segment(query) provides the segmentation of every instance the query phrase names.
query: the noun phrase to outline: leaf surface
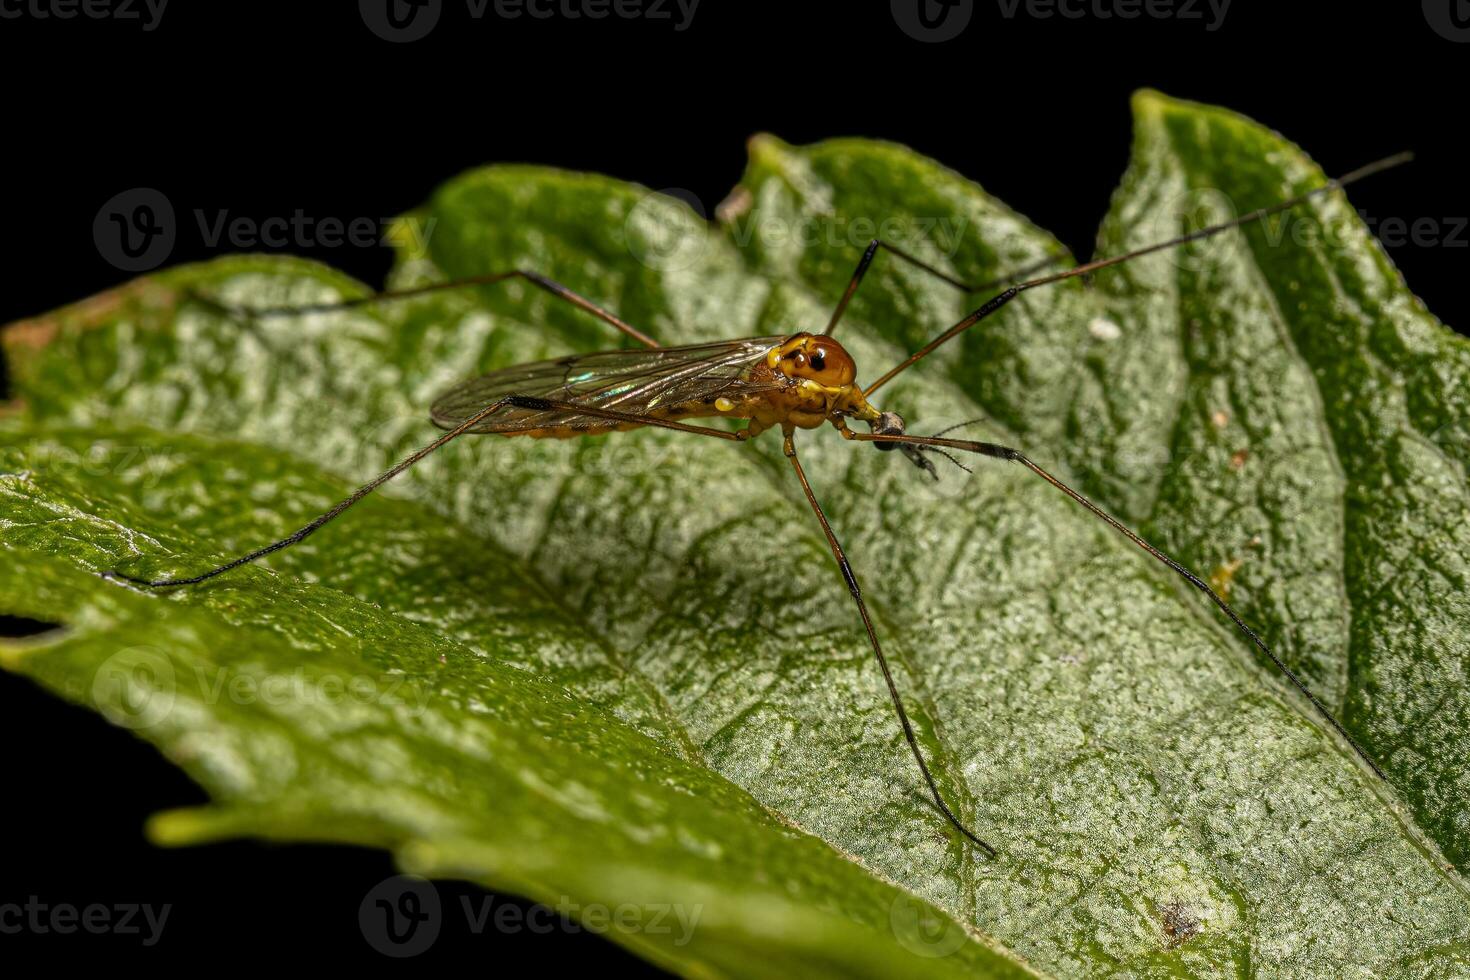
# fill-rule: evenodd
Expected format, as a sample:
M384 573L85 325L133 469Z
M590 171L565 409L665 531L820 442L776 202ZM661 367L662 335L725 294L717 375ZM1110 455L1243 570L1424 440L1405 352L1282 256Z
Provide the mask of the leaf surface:
M840 579L773 438L742 446L651 430L577 442L466 439L451 445L305 543L201 588L148 596L92 573L188 574L294 528L430 436L423 406L459 376L546 356L615 345L610 330L520 283L343 312L240 322L198 296L246 306L297 304L365 291L332 271L294 260L240 257L169 271L4 334L20 401L7 416L0 493L5 611L65 622L60 638L4 649L4 663L138 731L207 786L216 804L156 819L154 837L175 844L237 834L381 844L418 873L463 876L543 900L701 910L690 940L642 926L613 935L663 965L694 974L803 974L1440 976L1468 969L1466 888L1440 852L1463 861L1466 617L1463 582L1466 349L1421 310L1339 199L1302 212L1349 226L1335 244L1270 243L1267 228L1080 284L1035 291L882 391L919 433L983 415L982 437L1026 448L1221 583L1385 764L1393 786L1379 786L1196 595L1023 470L985 461L932 485L902 459L816 432L800 443L812 479L852 557L942 786L1002 858L988 863L947 832L915 773ZM404 254L395 280L407 284L528 266L558 278L669 344L820 328L868 237L880 232L971 281L985 281L1062 251L1055 241L960 177L899 147L846 140L799 149L762 137L716 231L628 184L531 167L490 167L451 181L413 219L430 229L427 254ZM1213 186L1244 211L1322 179L1300 152L1238 116L1142 94L1134 160L1103 229L1103 252L1153 239L1181 193ZM840 333L868 379L979 303L880 256Z

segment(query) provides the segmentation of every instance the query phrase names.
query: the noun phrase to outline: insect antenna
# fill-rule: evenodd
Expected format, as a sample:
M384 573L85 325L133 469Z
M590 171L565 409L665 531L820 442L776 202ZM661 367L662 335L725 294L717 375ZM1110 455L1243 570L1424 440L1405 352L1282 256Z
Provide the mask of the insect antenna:
M939 437L946 435L951 432L972 425L981 423L988 420L981 417L960 422L949 426L933 434L934 436Z
M935 447L925 447L926 451L934 452L942 456L967 473L973 473L973 469L963 463L946 450Z
M1365 178L1409 162L1414 158L1411 152L1402 152L1361 167L1312 190L1212 226L1165 240L1119 255L1096 260L1062 271L1015 283L991 298L970 314L947 329L880 377L865 389L864 396L870 396L898 375L945 343L995 312L1022 292L1072 278L1089 276L1098 271L1156 252L1213 236L1263 219L1321 195L1340 189Z

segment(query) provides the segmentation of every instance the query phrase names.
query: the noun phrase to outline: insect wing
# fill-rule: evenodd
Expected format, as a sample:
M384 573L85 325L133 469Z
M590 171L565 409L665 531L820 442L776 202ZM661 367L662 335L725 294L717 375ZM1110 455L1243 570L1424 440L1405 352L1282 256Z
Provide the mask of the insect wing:
M678 347L604 351L515 366L467 380L447 391L434 402L431 412L435 425L450 429L508 395L533 396L640 415L681 403L713 401L717 397L731 398L780 385L749 381L748 374L783 337L764 337ZM468 432L511 433L554 427L595 430L609 428L607 419L566 410L544 410L507 407L476 424Z

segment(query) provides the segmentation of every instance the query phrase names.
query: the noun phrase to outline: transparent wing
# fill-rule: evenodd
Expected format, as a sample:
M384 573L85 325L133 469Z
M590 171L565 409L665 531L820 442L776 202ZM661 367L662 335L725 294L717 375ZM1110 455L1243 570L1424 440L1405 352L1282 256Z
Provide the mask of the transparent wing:
M534 396L641 415L682 403L712 401L718 397L735 398L755 391L776 389L780 385L749 381L748 374L783 337L774 336L668 348L638 348L591 353L514 366L462 382L441 395L431 407L433 423L449 430L509 394ZM506 407L468 430L483 433L515 433L555 426L596 430L610 428L609 420L565 410L547 411Z

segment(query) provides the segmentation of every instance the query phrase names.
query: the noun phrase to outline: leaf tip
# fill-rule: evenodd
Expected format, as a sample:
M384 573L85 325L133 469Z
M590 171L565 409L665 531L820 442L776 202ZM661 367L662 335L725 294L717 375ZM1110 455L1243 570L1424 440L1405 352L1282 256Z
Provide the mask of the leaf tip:
M1158 90L1150 88L1142 88L1135 91L1131 96L1130 103L1133 114L1138 118L1155 117L1180 106L1182 101L1173 98Z
M22 661L28 656L54 643L65 635L68 630L67 626L58 622L36 619L24 616L0 613L0 667L14 672L21 669Z
M145 823L144 832L149 841L160 847L176 847L198 842L209 835L202 832L206 822L198 808L188 808L162 811L149 817Z
M749 137L746 143L747 155L752 163L768 163L773 161L789 149L789 145L771 133L759 132Z

